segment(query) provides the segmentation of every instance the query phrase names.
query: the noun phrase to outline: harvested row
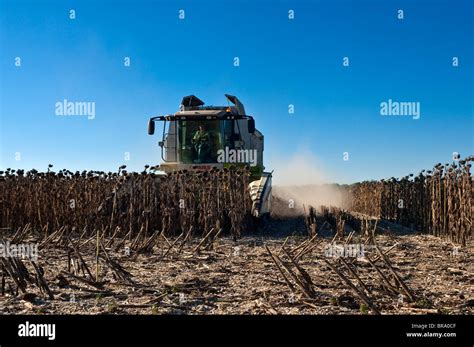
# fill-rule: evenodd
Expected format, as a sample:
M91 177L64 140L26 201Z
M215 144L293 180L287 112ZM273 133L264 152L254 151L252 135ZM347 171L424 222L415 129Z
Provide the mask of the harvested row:
M417 176L411 174L400 179L392 178L388 180L362 182L352 185L350 189L352 200L350 210L394 222L438 236L444 237L454 242L465 245L468 240L472 238L473 230L472 218L473 212L473 191L474 187L470 170L474 156L470 156L464 160L460 160L456 163L443 165L438 163L433 170L423 171Z
M0 257L0 273L2 280L0 295L0 313L153 313L263 313L267 314L290 313L384 314L389 313L472 313L473 300L469 290L469 275L472 271L472 247L454 252L456 247L431 235L402 236L381 226L382 221L368 220L350 216L349 212L333 208L324 208L324 215L317 214L310 206L305 220L311 235L306 237L303 223L297 235L290 228L287 237L249 236L235 242L230 237L218 238L219 234L213 230L198 237L190 237L185 233L168 237L158 231L149 236L141 233L128 237L105 236L103 230L87 237L84 233L73 233L70 228L63 227L47 235L35 232L28 225L13 232L0 230L0 245L38 245L38 258ZM357 220L361 228L354 229L352 220Z

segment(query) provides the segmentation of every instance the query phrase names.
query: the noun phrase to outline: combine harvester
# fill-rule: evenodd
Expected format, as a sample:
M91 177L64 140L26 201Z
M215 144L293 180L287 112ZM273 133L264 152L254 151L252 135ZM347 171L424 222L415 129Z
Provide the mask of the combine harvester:
M206 171L214 168L221 169L232 166L239 167L249 166L251 174L249 188L252 205L252 215L259 219L269 214L271 206L271 183L272 173L264 172L263 158L264 142L264 136L255 127L255 121L252 116L246 115L243 104L234 96L225 94L227 100L231 102L234 106L204 106L204 102L192 94L183 98L178 113L150 118L148 125L148 134L152 136L155 132L155 122L163 121L162 139L159 143L163 162L157 168L165 173L182 170L197 171Z

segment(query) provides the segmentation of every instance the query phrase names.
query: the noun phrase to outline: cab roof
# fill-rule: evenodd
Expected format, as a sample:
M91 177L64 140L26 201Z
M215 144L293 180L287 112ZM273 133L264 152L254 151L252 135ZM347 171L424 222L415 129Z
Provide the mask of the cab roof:
M220 107L218 108L198 108L189 110L189 109L185 110L181 110L175 113L175 116L221 116L231 114L236 114L235 109L231 108L230 106L231 112L227 112L228 107Z

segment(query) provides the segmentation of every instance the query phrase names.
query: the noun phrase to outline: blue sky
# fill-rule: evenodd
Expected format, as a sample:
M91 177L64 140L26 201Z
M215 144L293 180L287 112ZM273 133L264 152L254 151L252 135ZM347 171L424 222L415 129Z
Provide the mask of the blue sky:
M147 136L146 127L149 116L175 112L183 95L195 94L208 104L225 104L224 93L237 95L265 136L265 160L267 169L279 168L289 163L309 161L331 181L346 182L397 176L427 168L438 162L447 162L455 151L464 156L474 154L473 1L398 1L248 1L244 0L222 1L42 1L0 0L0 167L45 169L50 162L57 168L114 170L124 162L130 170L141 170L145 164L160 163L158 137ZM80 116L62 117L55 115L55 103L63 100L96 102L96 117L92 120ZM420 102L421 118L380 116L380 103L387 100ZM69 9L76 10L76 20L69 19ZM124 67L124 57L131 57L131 67ZM452 57L459 57L459 67L452 67ZM185 9L185 20L178 19L179 9ZM240 57L240 67L233 66L233 57ZM404 10L404 20L397 19L398 9ZM288 20L289 9L295 10L295 19ZM349 57L350 67L343 67L343 57ZM294 104L295 114L288 114L288 104ZM21 67L15 67L15 57L21 57ZM349 152L349 161L343 161L343 152ZM125 152L130 152L130 161L124 161Z

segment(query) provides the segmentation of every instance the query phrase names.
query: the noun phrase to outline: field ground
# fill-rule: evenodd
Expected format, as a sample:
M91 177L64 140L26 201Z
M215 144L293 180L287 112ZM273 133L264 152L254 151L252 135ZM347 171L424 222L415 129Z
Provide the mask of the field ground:
M282 250L283 244L290 252L307 239L302 218L292 218L283 220L272 220L264 231L235 241L225 235L216 241L211 250L194 251L200 239L191 239L179 253L176 246L163 257L174 238L161 239L150 254L126 255L122 248L118 250L108 247L109 256L130 273L133 283L119 278L104 263L99 266L100 280L96 283L84 279L82 275L73 276L68 270L67 252L64 247L41 248L38 263L44 270L44 277L55 298L50 300L34 285L28 285L27 294L12 295L8 290L0 298L0 314L366 314L370 313L354 290L342 282L336 273L326 265L325 251L334 237L329 233L318 236L312 249L301 257L298 263L308 274L312 282L313 293L309 298L297 285L292 292L267 251L265 245L291 267ZM365 257L348 259L367 288L367 296L382 314L422 314L427 313L474 314L474 283L473 246L460 247L433 236L402 232L377 234L376 241L382 251L387 253L393 268L415 297L411 302L407 296L390 292ZM95 274L95 246L93 238L80 249L91 271ZM379 266L394 283L394 279L379 258ZM368 247L367 254L375 261L378 253ZM364 237L354 236L350 243L363 243ZM347 276L360 289L354 276ZM328 259L333 265L336 259Z

